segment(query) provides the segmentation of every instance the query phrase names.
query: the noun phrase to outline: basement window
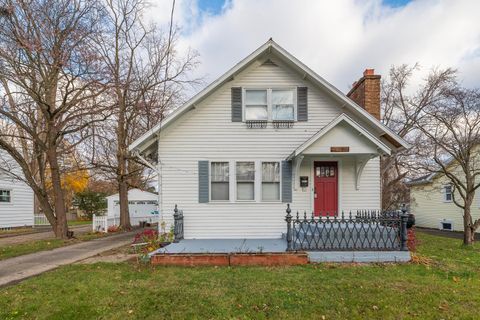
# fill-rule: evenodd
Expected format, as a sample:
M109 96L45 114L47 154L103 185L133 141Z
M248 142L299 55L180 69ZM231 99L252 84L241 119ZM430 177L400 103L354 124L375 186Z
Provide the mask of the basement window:
M453 231L453 221L444 219L445 220L440 221L440 230Z

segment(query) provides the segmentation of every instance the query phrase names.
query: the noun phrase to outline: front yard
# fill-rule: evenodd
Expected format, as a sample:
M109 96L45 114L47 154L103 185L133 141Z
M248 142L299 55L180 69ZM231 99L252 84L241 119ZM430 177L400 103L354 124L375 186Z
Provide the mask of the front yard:
M150 319L177 318L260 319L264 318L281 319L289 318L302 319L350 319L355 318L398 319L407 318L430 319L477 319L480 302L480 244L467 250L460 247L460 240L437 237L419 233L418 263L398 265L358 265L324 264L299 267L278 267L274 268L252 267L219 268L209 267L196 268L164 267L153 268L130 263L100 263L89 265L71 265L26 281L16 286L0 289L0 319Z

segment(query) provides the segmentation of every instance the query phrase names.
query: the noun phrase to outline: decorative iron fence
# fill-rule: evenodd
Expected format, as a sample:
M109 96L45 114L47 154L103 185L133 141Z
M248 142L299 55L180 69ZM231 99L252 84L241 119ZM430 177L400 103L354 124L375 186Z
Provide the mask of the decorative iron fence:
M407 224L408 216L405 208L401 211L383 212L371 210L360 210L354 213L350 212L346 214L343 212L339 215L330 216L328 215L322 216L308 215L305 211L302 216L298 211L295 218L291 214L290 205L287 205L287 213L285 221L287 222L287 251L297 250L320 251L392 251L396 250L407 251Z
M177 206L178 205L175 205L173 218L174 216L174 242L178 242L184 238L184 227L183 210L179 210Z

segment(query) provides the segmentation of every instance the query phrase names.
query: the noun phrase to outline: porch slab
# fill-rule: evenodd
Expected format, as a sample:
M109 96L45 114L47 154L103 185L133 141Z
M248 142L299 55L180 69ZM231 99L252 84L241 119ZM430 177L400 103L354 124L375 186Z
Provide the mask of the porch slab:
M336 262L341 263L350 263L354 262L359 263L366 263L405 262L409 262L411 258L409 251L307 251L308 258L311 263Z
M285 239L184 239L177 243L170 244L151 253L150 255L169 253L177 254L180 253L263 253L261 252L275 253L286 252L287 244Z

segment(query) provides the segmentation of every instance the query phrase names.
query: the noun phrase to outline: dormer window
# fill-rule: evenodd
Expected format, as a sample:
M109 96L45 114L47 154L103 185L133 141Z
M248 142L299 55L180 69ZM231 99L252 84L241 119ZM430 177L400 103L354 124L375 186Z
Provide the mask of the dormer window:
M295 121L294 98L294 90L272 90L272 121Z
M266 123L267 121L276 122L292 122L296 120L296 98L295 100L296 90L292 88L293 89L245 89L244 94L244 122Z

